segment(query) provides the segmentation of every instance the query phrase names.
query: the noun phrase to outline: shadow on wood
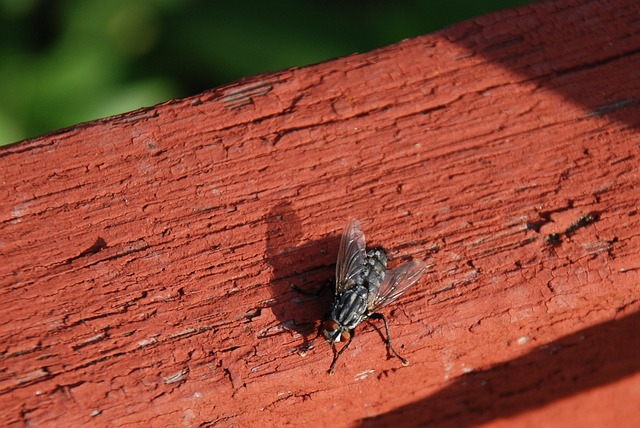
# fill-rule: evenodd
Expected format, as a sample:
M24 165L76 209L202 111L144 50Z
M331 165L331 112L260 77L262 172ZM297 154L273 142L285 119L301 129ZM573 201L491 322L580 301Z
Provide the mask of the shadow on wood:
M280 323L278 327L295 331L305 337L303 345L307 344L309 336L313 336L317 322L321 319L329 306L331 299L331 292L328 287L322 290L333 275L340 237L338 234L309 242L304 240L301 222L290 203L282 203L272 209L266 219L267 223L266 251L267 261L272 266L272 300L269 306ZM316 295L306 296L291 289L292 285ZM298 297L291 299L291 293L297 293Z
M620 1L616 2L586 1L578 8L574 1L540 3L518 9L507 10L463 22L442 32L448 39L485 58L488 62L499 65L524 77L524 81L536 84L532 91L551 90L585 109L585 118L607 116L637 128L640 124L640 87L638 79L628 78L636 75L640 65L640 57L635 49L639 36L638 30L640 7L637 2ZM525 18L523 11L530 7L533 13ZM599 47L594 49L582 49L583 46Z
M434 395L374 418L362 420L359 426L435 426L468 427L480 425L497 419L510 417L552 403L557 400L623 379L640 371L640 313L636 312L620 319L606 322L581 330L539 347L526 355L504 363L497 364L485 370L468 373L457 378L453 383Z

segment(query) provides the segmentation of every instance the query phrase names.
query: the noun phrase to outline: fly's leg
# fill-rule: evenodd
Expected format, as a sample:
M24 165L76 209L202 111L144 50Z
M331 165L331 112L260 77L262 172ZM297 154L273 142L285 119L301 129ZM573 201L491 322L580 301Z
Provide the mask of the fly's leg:
M332 349L334 354L334 357L331 365L328 371L329 374L332 375L334 374L335 365L338 359L351 343L354 337L354 331L352 330L348 341L337 353L336 350L335 342L331 342Z
M369 314L369 318L374 319L383 319L386 335L387 336L386 343L387 347L392 351L395 356L401 360L403 366L409 366L409 361L400 355L398 353L395 349L391 343L387 319L384 315L378 313L374 313L370 315Z
M315 342L320 336L322 333L322 322L316 336L307 344L300 347L298 351L299 355L303 357L306 356L308 350L312 348Z
M324 286L319 289L315 291L307 291L301 288L294 284L291 284L290 287L291 290L303 295L316 297L320 295L324 288Z
M333 291L335 288L335 279L332 278L328 280L318 289L314 291L308 291L301 288L294 284L291 284L290 287L291 290L303 295L308 296L316 297L323 293L326 287L330 287Z

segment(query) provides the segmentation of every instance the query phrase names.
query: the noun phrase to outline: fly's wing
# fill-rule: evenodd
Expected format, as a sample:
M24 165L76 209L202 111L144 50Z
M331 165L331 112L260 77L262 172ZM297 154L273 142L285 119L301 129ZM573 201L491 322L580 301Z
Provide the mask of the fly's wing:
M415 260L404 264L394 269L386 271L385 277L380 286L379 293L370 297L368 304L368 310L374 312L387 305L393 302L411 286L418 282L426 270L426 264L421 261Z
M353 286L355 282L355 278L363 270L366 253L365 246L366 246L364 234L360 229L360 222L356 219L352 219L343 231L340 244L336 268L336 295Z

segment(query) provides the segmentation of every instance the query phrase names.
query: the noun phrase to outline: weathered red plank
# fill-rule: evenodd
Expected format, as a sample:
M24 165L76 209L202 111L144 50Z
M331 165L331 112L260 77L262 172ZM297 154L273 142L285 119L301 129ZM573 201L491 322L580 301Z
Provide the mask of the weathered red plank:
M407 425L628 425L640 418L639 259L638 177L640 100L640 6L633 1L592 1L547 2L486 16L428 36L306 68L258 76L198 96L83 125L5 148L1 151L0 246L0 371L0 425L205 425L306 424L310 426ZM389 358L374 324L363 326L332 377L325 374L332 357L328 344L320 343L303 358L295 350L312 336L331 296L312 298L291 292L290 285L316 290L332 273L339 232L351 216L361 219L370 242L388 246L395 260L412 257L426 260L432 266L423 280L388 312L395 343L412 362L408 368Z

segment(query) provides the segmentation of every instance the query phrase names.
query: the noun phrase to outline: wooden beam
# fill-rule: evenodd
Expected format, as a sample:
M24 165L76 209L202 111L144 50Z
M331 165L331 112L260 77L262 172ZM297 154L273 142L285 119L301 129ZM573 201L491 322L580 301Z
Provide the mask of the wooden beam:
M173 425L442 426L472 426L483 424L627 426L640 419L640 315L638 179L640 106L640 7L635 0L544 2L467 21L446 30L370 52L307 67L254 77L192 97L71 128L0 149L0 253L0 425ZM386 354L379 323L363 324L332 377L326 374L332 356L328 344L319 342L304 358L296 350L311 338L330 302L330 293L307 297L291 290L291 285L315 291L332 275L339 233L352 216L360 219L369 242L389 248L392 264L411 258L426 260L430 268L423 280L386 311L395 345L412 363L407 368Z

